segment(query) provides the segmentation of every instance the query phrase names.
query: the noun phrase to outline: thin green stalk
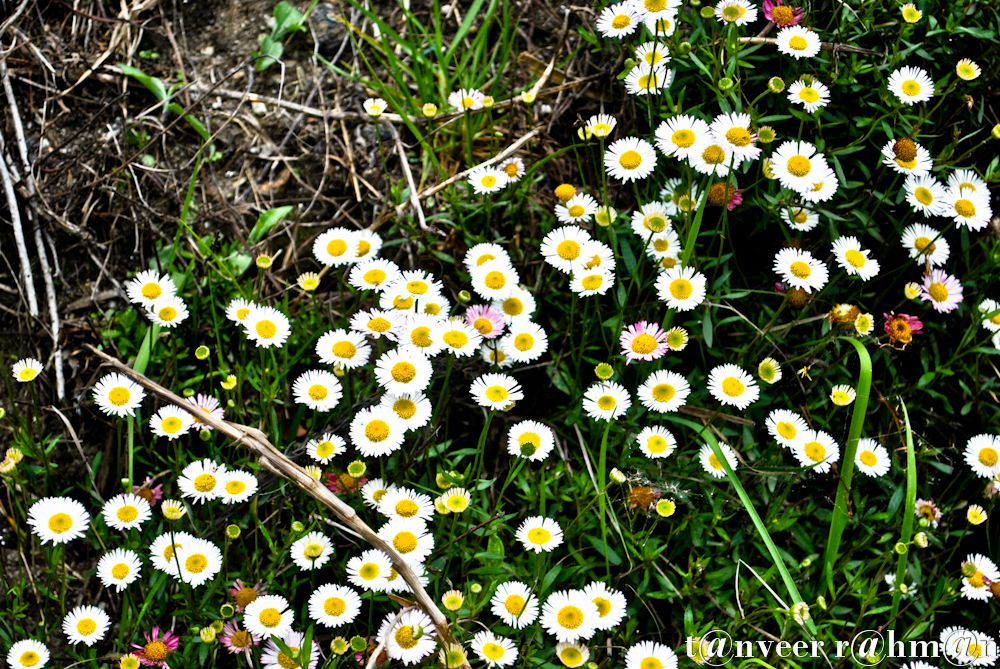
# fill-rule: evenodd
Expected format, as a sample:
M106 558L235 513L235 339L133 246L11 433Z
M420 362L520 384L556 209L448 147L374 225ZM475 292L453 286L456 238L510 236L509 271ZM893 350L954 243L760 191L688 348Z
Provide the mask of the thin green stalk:
M604 547L604 557L607 577L610 579L610 564L608 559L607 534L607 530L605 513L606 507L606 470L607 448L608 438L612 421L608 419L601 441L598 468L598 494L599 510L602 544Z
M911 427L905 403L900 398L900 403L903 411L906 440L907 462L907 476L903 522L900 542L907 550L898 557L891 613L889 619L895 625L902 593L900 588L904 584L910 543L912 534L916 496L916 468L914 447Z

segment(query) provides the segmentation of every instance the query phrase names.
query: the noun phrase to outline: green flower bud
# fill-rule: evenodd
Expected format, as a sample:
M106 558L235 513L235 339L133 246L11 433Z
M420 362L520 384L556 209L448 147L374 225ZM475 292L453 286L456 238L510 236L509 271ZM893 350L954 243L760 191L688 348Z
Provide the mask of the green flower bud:
M331 642L331 650L334 654L339 655L343 655L347 651L349 646L347 640L342 637L335 637Z
M692 46L690 42L684 41L678 45L677 53L680 55L686 55L691 52Z
M295 534L302 534L305 530L305 526L302 522L298 521L293 521L291 524L291 532Z
M203 441L208 442L212 437L212 431L208 430L199 430L199 438Z
M226 527L226 537L230 540L235 540L239 538L241 534L241 530L239 526L234 524L231 524Z
M811 559L807 557L803 559L800 563L800 567L804 569L810 567L812 563Z
M519 445L519 450L521 455L525 457L530 457L538 450L534 443L529 440L527 440Z
M994 139L1000 139L1000 124L996 124L993 128L991 133Z
M595 376L602 381L608 381L614 374L614 369L609 363L600 363L595 369Z
M194 389L190 388L185 388L182 392L183 396L186 397L191 397L195 395L195 393Z
M203 643L214 643L216 636L216 631L210 626L202 628L199 632L199 635Z
M610 477L611 481L619 485L625 482L626 478L625 474L618 469L614 467L610 473Z
M457 300L462 303L467 303L471 301L471 295L468 290L463 290L458 293Z
M900 555L905 555L908 549L906 544L901 542L897 542L894 547L895 552Z
M929 542L927 534L923 532L918 532L914 538L914 542L921 548L928 548Z
M771 92L776 94L782 92L785 88L785 82L779 77L772 77L768 82L768 88Z
M6 415L6 412L4 408L2 407L0 407L0 420L4 419Z
M725 94L734 89L735 85L734 80L728 77L724 77L718 81L719 90Z
M204 360L208 358L210 353L210 349L207 346L201 345L196 348L195 355L198 360Z
M227 619L232 618L235 614L235 609L233 605L228 603L226 603L221 606L219 611L221 617Z
M971 562L963 562L961 566L961 571L962 575L966 578L970 578L976 574L977 570L976 566Z
M824 596L820 595L817 597L816 604L821 610L826 611L827 609L827 603Z
M366 650L368 646L368 643L366 639L360 636L355 636L350 639L350 647L352 651L357 652L362 652Z
M482 590L482 585L478 583L472 583L469 587L471 592L477 594L479 594Z
M715 13L714 7L706 6L701 8L700 12L700 16L705 19L709 19L713 17Z
M347 469L347 473L352 477L356 479L362 478L365 474L367 470L365 463L359 460L357 460L348 464Z

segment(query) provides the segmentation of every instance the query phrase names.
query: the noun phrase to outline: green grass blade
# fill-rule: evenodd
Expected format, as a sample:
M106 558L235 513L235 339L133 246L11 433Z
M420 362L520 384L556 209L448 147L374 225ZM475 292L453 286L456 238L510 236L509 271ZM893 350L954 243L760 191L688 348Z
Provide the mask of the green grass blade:
M904 418L907 458L906 488L904 514L900 542L907 546L911 540L913 526L917 484L915 456L911 427L905 403L901 402ZM902 593L899 588L904 582L909 551L909 545L907 552L899 555L897 565L895 587L893 594L892 609L889 619L894 626L898 611Z
M769 554L780 575L789 595L789 606L804 601L797 588L776 546L771 538L746 491L725 457L716 439L707 428L691 421L671 415L667 415L668 420L688 427L696 431L710 447L722 465L740 500L751 519L757 531L767 548ZM818 632L812 619L806 621L805 627L814 635Z
M863 344L854 338L845 337L844 339L853 345L857 352L860 364L860 368L853 413L841 468L841 481L838 489L826 547L824 554L823 568L830 594L834 594L833 575L833 567L837 559L842 536L847 522L847 512L857 446L861 434L870 396L872 369L871 358Z

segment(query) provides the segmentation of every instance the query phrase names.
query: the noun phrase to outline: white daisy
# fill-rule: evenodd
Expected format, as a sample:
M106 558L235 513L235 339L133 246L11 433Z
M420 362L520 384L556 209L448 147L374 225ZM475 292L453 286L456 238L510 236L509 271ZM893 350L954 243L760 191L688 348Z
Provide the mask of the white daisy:
M716 117L710 127L714 140L734 155L734 163L739 163L745 160L755 160L760 156L761 150L756 144L757 136L751 129L751 118L749 114L735 113L725 113Z
M518 581L508 581L498 586L491 600L491 609L494 615L498 616L506 624L517 629L522 629L533 623L537 618L539 610L538 600L532 593L528 586Z
M671 60L668 45L654 41L650 41L643 44L636 48L634 59L649 66L662 66ZM648 4L658 3L665 4L662 0L644 0Z
M396 451L401 447L404 440L406 429L405 425L392 409L377 405L359 410L352 420L350 428L350 437L353 444L364 457L380 457Z
M608 114L598 114L593 116L587 121L586 128L592 135L602 139L608 137L617 124L616 118Z
M578 193L564 203L557 204L555 207L555 213L556 217L561 223L568 224L575 224L579 225L590 221L597 209L598 203L590 194ZM482 295L488 298L492 296Z
M514 362L503 347L499 343L496 339L489 342L484 342L480 349L481 358L487 363L499 369L505 369L511 367Z
M221 551L213 543L197 538L191 538L176 548L175 556L180 568L180 579L194 587L197 587L213 579L221 569L223 560Z
M70 611L63 620L62 629L68 638L69 642L75 644L83 642L88 646L92 646L103 639L111 624L111 620L107 613L95 606L78 606Z
M243 323L249 315L252 310L257 304L243 298L234 298L228 305L226 311L226 318L236 323Z
M676 655L668 646L652 641L643 641L633 646L626 652L624 660L625 669L678 669L678 660Z
M41 362L33 358L25 358L15 363L12 368L12 377L19 382L29 382L35 379L42 370L43 366Z
M328 562L334 551L331 541L322 532L314 531L306 534L292 543L289 549L293 563L303 570L313 570L321 567Z
M483 339L482 335L473 327L465 322L463 318L457 317L439 324L436 338L442 342L442 351L453 354L458 357L469 357L475 354Z
M665 301L668 307L680 311L689 311L697 307L705 299L707 280L705 276L691 267L682 267L678 265L660 274L657 278L655 284L658 296L661 300Z
M333 628L348 624L354 621L361 609L361 600L357 592L353 588L337 584L326 584L318 587L311 595L309 599L309 615L317 622L324 626Z
M594 269L587 271L576 271L571 275L570 284L570 290L579 295L585 297L593 295L603 295L614 285L615 275L604 269Z
M994 478L1000 471L1000 440L988 434L982 434L972 437L968 442L963 454L966 462L977 476L989 479Z
M987 298L981 301L978 306L978 311L983 317L982 324L984 328L991 332L996 332L1000 331L1000 314L987 317L990 314L1000 309L1000 303L992 299Z
M154 568L177 578L178 570L178 563L174 553L186 543L193 542L196 538L186 532L168 532L156 538L150 545L150 558Z
M84 536L90 522L90 516L83 505L74 499L63 497L46 497L32 504L28 511L28 517L27 522L32 528L33 533L37 535L43 545L51 542L53 545L66 543L74 539Z
M464 260L465 267L470 271L475 267L479 266L488 261L500 259L505 260L510 264L510 259L508 253L502 246L492 243L478 243L467 251Z
M897 140L889 139L882 149L883 164L898 173L908 176L928 176L933 165L933 161L927 149L915 143L907 137Z
M338 329L333 331L324 333L318 340L316 346L316 352L322 363L329 365L339 365L346 369L352 369L367 364L371 353L371 347L361 333Z
M332 433L324 433L321 437L309 440L306 444L306 451L312 459L323 464L329 463L330 459L336 455L343 453L346 447L346 443L344 439L339 436Z
M224 504L236 504L246 502L258 491L258 482L256 477L249 472L241 470L232 470L225 473L222 484L218 489L219 497Z
M632 34L640 24L642 20L642 13L630 0L611 5L602 10L598 17L595 28L605 37L620 38Z
M515 402L524 398L521 387L513 377L504 374L488 373L477 378L470 387L470 393L478 405L497 410L506 410Z
M798 231L807 232L816 228L819 223L819 214L800 207L783 207L780 212L782 220L792 228Z
M361 493L362 499L365 505L378 510L381 499L390 491L397 487L393 484L387 484L380 478L376 478L370 480L362 486Z
M797 446L791 450L802 466L809 468L817 473L829 473L833 463L838 462L840 453L838 445L830 435L822 431L811 430L804 433Z
M378 506L379 512L388 517L427 522L434 516L434 503L428 495L403 488L393 487L383 496Z
M42 669L48 662L50 658L50 652L45 645L32 639L25 639L13 643L9 648L6 660L11 669Z
M963 188L976 192L986 191L988 187L985 181L972 169L956 169L948 175L947 189L957 192Z
M692 167L699 173L721 177L725 177L737 162L729 149L710 136L695 144L688 153L687 157Z
M814 80L808 83L800 79L791 84L789 88L788 97L789 101L795 104L802 106L808 113L812 113L827 105L830 100L830 91L825 85L818 81Z
M716 399L724 404L736 407L740 410L744 410L759 398L759 388L751 375L746 372L736 365L730 364L723 364L713 368L708 377L708 387L710 392Z
M757 8L748 0L720 0L715 8L715 16L722 24L734 24L737 26L743 26L756 21L758 14Z
M403 351L395 349L387 352L377 359L375 367L375 375L378 382L387 392L396 395L411 394L423 392L429 384L431 379L433 370L430 362L426 356L410 351Z
M839 186L839 180L833 170L824 162L815 172L810 174L807 180L807 189L799 192L803 200L812 203L824 202L832 198L836 193Z
M366 311L359 311L352 315L350 323L351 330L365 334L377 340L385 337L390 341L396 341L400 332L405 326L407 319L406 315L395 310L386 310L373 309Z
M400 271L396 265L388 260L376 257L371 257L353 266L348 277L348 282L359 290L382 290L400 277Z
M355 239L357 244L356 257L358 261L365 261L374 258L380 250L383 244L383 240L376 232L366 229L362 229L355 232Z
M563 666L573 669L587 663L590 657L590 650L584 645L573 642L561 642L556 644L556 654Z
M599 616L596 626L598 630L606 631L614 629L619 626L626 614L627 601L625 597L620 591L609 588L602 582L592 582L584 588L584 592L598 608Z
M816 177L828 166L824 155L817 152L815 147L807 142L800 142L787 141L782 143L774 153L771 159L771 165L775 176L784 187L803 193L813 189Z
M496 259L484 263L475 267L470 270L472 286L474 291L485 300L502 300L509 296L518 283L518 276L516 271L506 259Z
M862 249L861 245L855 237L839 237L833 244L833 252L838 263L850 275L856 275L866 282L877 275L880 268L878 261L869 257L871 251Z
M607 245L602 242L596 240L592 240L583 245L580 255L573 264L573 272L584 272L596 269L611 271L615 270L616 264L614 256L614 251Z
M248 338L259 347L268 348L272 346L281 347L290 334L290 325L287 317L277 310L267 306L256 306L251 312L244 324Z
M631 399L627 390L619 384L614 382L599 382L590 386L584 394L582 406L584 411L592 418L599 420L615 420L624 415L631 405Z
M944 213L946 206L945 200L946 191L943 185L930 175L917 176L912 174L906 177L903 187L907 201L913 208L927 216L938 216Z
M705 471L716 478L724 478L726 473L723 465L712 449L708 444L703 444L699 451L698 457ZM732 448L727 444L720 442L718 445L731 469L735 470L738 466L738 461Z
M511 456L518 457L524 457L533 461L540 461L545 459L554 447L554 434L551 428L539 422L531 420L524 420L513 425L508 434L508 451Z
M676 17L677 11L675 7L674 9L660 13L656 13L648 14L643 18L643 22L649 32L655 37L669 37L673 35L676 30L677 24Z
M659 370L650 375L639 387L637 391L637 396L639 400L646 408L659 413L673 412L686 403L687 398L691 391L690 385L682 375L666 370Z
M108 588L115 587L119 593L139 577L141 570L141 563L137 554L131 551L118 548L102 556L97 564L97 574L103 585Z
M490 305L495 309L501 312L506 323L509 324L519 318L526 318L530 319L536 308L536 302L532 294L527 290L519 286L514 286L511 293L505 300L494 300ZM576 259L580 258L583 250L587 246L581 243L581 251L576 254Z
M313 245L313 253L317 260L325 266L330 267L356 262L358 249L358 240L356 231L345 228L331 228L317 237Z
M634 181L645 178L654 171L656 163L656 155L653 146L645 140L635 137L626 137L610 144L604 154L604 164L609 176L624 181Z
M307 669L315 669L321 659L319 645L316 641L311 641L307 650L304 646L305 635L300 632L291 631L281 638L282 642L294 654L300 651L304 654L294 659L283 652L273 638L268 638L261 652L260 659L260 669L285 669L289 667L298 667L303 666ZM302 665L306 651L310 658L308 664Z
M626 91L632 95L648 95L669 87L674 77L674 71L663 66L651 66L644 63L640 63L631 69L625 79Z
M190 413L175 405L167 405L160 408L156 414L150 420L150 428L154 435L165 437L171 441L187 434L194 424L194 420Z
M139 407L145 395L143 388L139 385L120 373L113 373L103 377L95 386L93 390L94 401L104 413L121 417L128 415L133 415L134 411Z
M829 280L829 273L825 263L814 258L809 252L794 248L783 248L776 254L773 267L775 272L781 275L783 282L795 288L801 288L809 293L823 288Z
M908 66L896 70L890 76L887 83L887 87L897 98L902 103L910 105L928 100L934 95L934 83L925 70L916 67Z
M766 425L769 433L780 445L786 448L795 448L809 428L805 420L797 413L784 409L775 409L769 414L766 420Z
M950 245L940 231L923 224L918 223L905 227L901 240L909 255L917 264L924 265L930 263L931 267L940 266L946 262L950 253Z
M889 471L891 463L889 454L885 448L872 439L865 438L858 441L855 459L855 464L862 473L874 478L882 477Z
M670 432L661 426L647 426L640 431L636 437L637 442L641 450L647 457L655 459L667 457L673 453L676 448L676 440Z
M432 415L433 408L429 399L421 393L412 395L406 394L397 396L387 393L381 397L380 405L395 412L407 431L419 429L428 423Z
M497 168L489 166L478 166L470 172L467 178L468 183L473 187L473 191L477 194L488 194L500 191L507 186L510 180L505 172Z
M597 630L597 626L600 616L597 605L581 590L556 591L548 597L542 609L540 625L560 642L573 641L580 639L590 639Z
M821 49L821 40L816 33L800 25L792 25L780 30L776 37L779 52L793 57L797 59L811 58L817 55Z
M552 229L543 239L540 250L545 261L560 271L567 273L571 272L574 262L580 257L585 243L591 240L589 233L573 224Z
M547 351L549 342L546 332L541 326L523 318L514 321L510 324L508 333L500 339L500 345L506 353L514 362L523 363L534 361Z
M419 353L429 358L436 355L442 351L445 345L441 338L442 331L441 326L442 320L436 316L428 314L412 314L407 317L405 325L398 335L397 340L402 348L411 349L413 353Z
M963 578L961 592L963 597L974 600L988 601L992 596L991 590L986 584L986 580L992 582L1000 580L1000 570L994 562L982 554L968 554L966 561L975 567L975 573L970 577ZM995 653L996 643L991 639Z
M526 168L521 158L514 156L505 160L498 165L498 168L506 174L510 183L516 183L526 174Z
M974 191L964 187L957 190L951 189L946 193L945 201L946 205L943 215L950 218L959 224L967 227L971 230L976 231L983 229L988 225L992 214L992 210L988 190L983 189Z
M525 519L519 527L516 533L516 537L523 545L526 550L534 551L535 553L550 552L563 543L563 532L558 522L552 519L541 516L533 516Z
M159 275L155 270L146 270L137 274L126 286L126 292L131 302L147 308L158 299L176 294L176 286L167 274Z
M193 498L194 504L215 499L219 496L219 491L224 483L226 467L206 458L192 462L183 469L177 483L183 497Z
M348 580L353 584L363 589L378 592L386 590L387 584L386 580L392 570L391 561L387 555L381 551L374 549L365 550L360 556L351 557L346 566Z
M679 115L662 122L655 131L656 146L666 155L682 159L686 158L695 146L710 137L710 126L704 121L688 115Z
M486 663L487 667L505 667L514 663L519 655L514 643L509 639L498 636L489 631L483 630L474 635L471 645L474 654Z
M139 527L153 515L148 500L130 493L118 495L107 501L102 510L102 516L109 527L118 530L126 530Z
M274 636L282 638L290 632L294 619L295 613L285 598L279 595L261 595L245 607L243 621L247 631L263 638L270 638Z
M419 610L411 609L400 615L390 612L382 622L376 638L386 640L385 651L390 658L400 661L405 665L416 664L435 651L437 644L435 639L436 629L430 617Z
M423 522L411 519L395 518L390 520L378 530L378 536L384 541L393 547L406 562L412 565L423 563L432 553L435 545L434 537L427 529Z
M189 312L185 304L180 298L175 295L161 297L151 304L148 308L147 314L151 321L163 328L174 328L182 322L188 317Z

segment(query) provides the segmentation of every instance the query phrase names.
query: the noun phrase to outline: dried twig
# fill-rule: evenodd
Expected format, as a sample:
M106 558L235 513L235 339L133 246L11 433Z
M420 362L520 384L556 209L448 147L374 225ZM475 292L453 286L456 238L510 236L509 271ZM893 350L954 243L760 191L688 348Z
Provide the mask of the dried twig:
M360 535L370 544L390 557L398 574L410 586L415 600L433 621L442 640L449 642L453 641L447 618L438 608L421 584L417 575L393 546L382 539L360 518L354 510L303 469L274 447L263 432L251 426L221 420L198 409L195 405L149 379L116 359L88 344L84 347L116 370L132 379L154 394L188 412L221 433L250 450L258 457L260 465L278 476L293 483L329 509L342 522ZM467 662L462 669L471 669Z
M22 269L23 287L30 315L34 317L38 315L38 305L33 280L33 276L30 264L30 258L27 251L20 215L12 180L4 158L0 154L0 180L2 180L9 207L10 215L14 231L15 242Z
M404 148L398 130L392 125L388 125L394 137L396 151L400 161L402 171L410 190L409 197L409 201L416 213L419 225L422 231L429 232L433 232L433 230L427 226L423 209L422 208L417 190ZM396 212L401 212L403 207L399 207ZM377 126L375 131L378 132Z

